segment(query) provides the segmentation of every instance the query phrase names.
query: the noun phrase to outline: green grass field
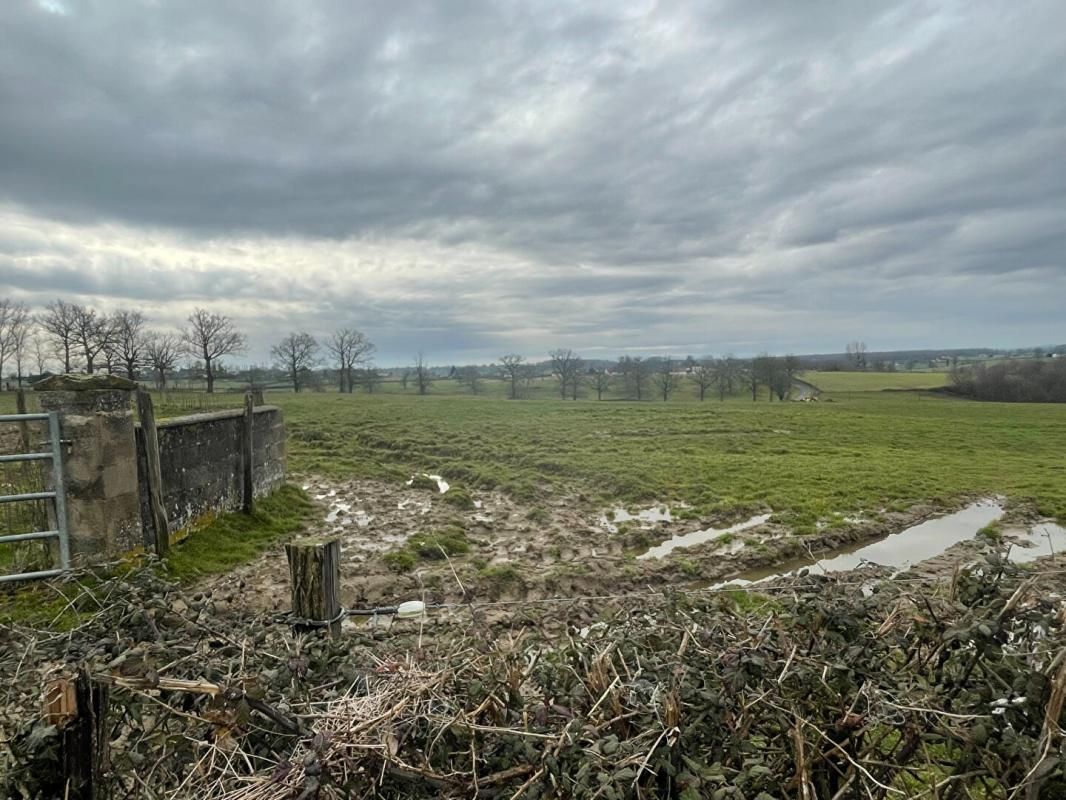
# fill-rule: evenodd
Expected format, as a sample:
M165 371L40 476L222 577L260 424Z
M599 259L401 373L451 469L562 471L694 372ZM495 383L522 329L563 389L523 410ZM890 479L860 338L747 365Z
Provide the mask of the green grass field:
M915 372L828 372L810 371L802 375L803 379L816 386L824 392L850 392L929 389L943 387L950 383L949 373L937 371Z
M689 502L697 513L741 514L768 507L801 532L835 512L904 508L922 502L950 502L968 495L998 493L1035 503L1043 513L1066 518L1066 406L977 403L907 394L869 392L837 397L833 403L754 403L737 398L725 403L508 401L465 397L310 394L277 394L268 398L283 407L290 430L290 467L297 472L337 477L368 476L399 480L419 469L438 472L454 482L477 488L498 487L518 497L532 500L563 492L584 494L587 503Z
M438 381L429 396L398 392L398 385L378 394L270 393L267 400L283 407L290 432L290 467L295 473L404 479L417 469L441 473L454 483L480 489L496 487L530 502L566 493L591 506L613 503L685 502L697 514L739 515L766 508L801 532L835 513L900 509L922 502L951 502L968 495L997 493L1034 504L1045 514L1066 517L1066 406L980 403L907 393L859 390L941 384L943 373L812 373L805 378L824 387L827 377L848 388L826 393L820 403L753 402L743 396L697 403L690 385L668 403L555 399L553 383L541 383L530 400L506 401L500 382L487 382L483 395L460 394L454 381ZM161 407L162 417L182 411Z

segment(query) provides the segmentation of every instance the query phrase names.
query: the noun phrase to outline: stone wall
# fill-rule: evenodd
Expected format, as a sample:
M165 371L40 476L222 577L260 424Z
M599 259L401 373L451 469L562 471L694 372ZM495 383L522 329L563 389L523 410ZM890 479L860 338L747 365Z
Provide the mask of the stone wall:
M199 414L157 422L163 490L163 501L171 534L186 528L206 515L239 509L242 504L241 444L243 425L243 409ZM284 422L279 408L272 406L255 407L253 430L253 479L255 496L268 494L284 482L286 470ZM137 452L142 526L145 544L150 547L154 539L151 515L149 511L143 434L137 426Z

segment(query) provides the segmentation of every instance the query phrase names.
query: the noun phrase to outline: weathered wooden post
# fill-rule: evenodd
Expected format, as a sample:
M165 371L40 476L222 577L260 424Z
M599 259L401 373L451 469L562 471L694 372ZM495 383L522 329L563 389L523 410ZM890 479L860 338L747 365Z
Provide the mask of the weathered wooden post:
M161 557L165 557L169 549L169 524L164 504L158 435L151 396L146 390L140 389L137 394L137 401L142 433L144 440L149 506L154 534L154 552Z
M253 448L254 400L252 392L246 392L245 397L242 443L243 500L243 512L249 514L254 512Z
M79 668L74 676L67 675L54 679L46 686L42 704L42 714L46 722L56 725L60 732L59 757L64 796L70 800L99 800L108 796L105 791L104 778L109 768L109 733L107 723L109 692L108 686L93 681L85 668Z
M289 565L293 615L299 620L306 620L315 624L294 624L294 630L305 633L318 628L326 628L332 637L340 633L341 606L339 600L339 588L340 544L338 538L306 537L286 544L286 552Z
M26 422L19 422L20 444L23 452L30 452L29 431ZM27 407L24 389L20 386L17 391L16 398L16 413L20 415L27 414Z

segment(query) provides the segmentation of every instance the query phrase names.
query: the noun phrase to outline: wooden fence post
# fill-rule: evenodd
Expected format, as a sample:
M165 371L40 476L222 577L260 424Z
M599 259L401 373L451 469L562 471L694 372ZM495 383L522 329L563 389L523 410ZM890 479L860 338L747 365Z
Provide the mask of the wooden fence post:
M243 496L243 510L247 515L254 512L253 447L254 401L252 392L246 392L245 397L243 424L242 450Z
M137 393L138 412L145 445L145 458L147 469L148 496L154 534L154 543L155 553L163 558L169 550L169 525L164 504L162 499L163 493L158 435L151 396L146 390L140 389Z
M29 452L30 443L28 425L24 422L19 422L19 428L22 452ZM17 391L16 398L16 413L22 415L27 413L26 399L24 389L20 386Z
M290 573L292 604L292 612L297 619L318 623L312 625L296 623L294 627L297 632L308 632L317 628L327 628L330 636L339 635L341 607L338 594L339 586L340 544L337 538L307 537L285 544Z
M82 666L73 677L66 676L55 679L48 684L45 690L42 712L46 721L57 726L60 732L59 755L61 774L64 785L64 797L70 800L101 800L109 795L105 793L104 778L109 768L109 734L107 720L109 687L93 681L87 670Z

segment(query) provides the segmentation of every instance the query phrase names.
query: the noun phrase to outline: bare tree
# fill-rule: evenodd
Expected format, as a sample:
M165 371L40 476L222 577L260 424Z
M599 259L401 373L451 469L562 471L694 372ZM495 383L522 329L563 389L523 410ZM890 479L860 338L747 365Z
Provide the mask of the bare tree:
M410 370L404 370L401 375L400 381L403 391L407 390L411 374Z
M455 372L455 379L461 385L466 387L475 395L479 394L481 387L481 377L479 369L475 366L466 366L457 369Z
M128 379L135 380L138 372L146 363L146 348L147 342L146 319L140 311L119 310L113 317L114 335L114 353L124 369Z
M503 378L509 381L510 386L509 391L509 395L510 399L517 399L519 394L519 386L527 375L528 371L525 366L525 360L523 356L516 354L509 354L500 357L500 371Z
M743 383L746 377L742 364L730 354L715 361L713 366L714 370L714 380L720 401L724 402L726 396L733 394ZM753 390L753 400L754 393L758 389Z
M668 400L670 396L679 387L680 377L674 372L675 364L671 358L668 357L661 361L654 377L654 382L662 396L664 402Z
M368 394L373 394L376 388L380 385L382 376L378 369L372 364L368 363L358 371L359 382L364 386Z
M623 356L619 361L619 371L623 376L628 395L638 401L642 399L649 375L649 365L640 357Z
M17 385L21 387L31 353L30 352L31 335L34 331L35 323L27 308L11 327L12 352L16 367Z
M760 356L752 360L746 371L745 375L747 388L749 388L751 393L752 401L756 403L759 386L761 385L763 371L760 361Z
M691 370L691 377L696 386L697 391L697 395L700 401L704 401L707 390L716 383L716 371L714 365L709 361L699 361Z
M179 337L170 333L154 333L145 337L145 343L144 347L146 362L155 373L157 387L161 390L167 389L167 375L174 370L179 358L181 350L181 343Z
M194 358L203 360L208 393L213 393L216 367L216 361L226 355L233 355L243 351L246 345L245 338L235 327L231 319L224 315L198 308L188 317L189 327L182 331L181 338L185 351Z
M37 376L43 375L46 371L49 356L46 341L40 333L36 333L33 338L33 353Z
M76 347L74 306L61 298L47 304L45 310L40 316L38 321L50 341L56 358L61 361L64 372L68 373L72 372L72 355Z
M609 390L611 383L611 376L606 369L598 369L589 374L588 382L597 395L597 400L602 400L603 393Z
M797 377L802 370L802 363L800 358L793 354L788 354L781 360L782 382L786 389L786 397L790 395Z
M338 367L339 383L339 391L351 393L354 389L353 373L356 367L367 362L376 349L374 344L361 332L355 329L346 328L334 332L326 342L326 350L330 353Z
M414 380L419 395L426 395L431 387L432 379L430 372L430 368L426 362L423 353L420 351L417 356L412 370L411 371L411 376Z
M782 402L787 396L791 386L791 380L784 366L784 359L769 355L764 353L755 359L753 366L753 370L758 373L760 382L768 388L768 400L772 401L776 395Z
M81 350L85 363L85 369L88 374L93 374L97 358L113 345L115 340L115 328L112 320L105 315L100 314L94 309L77 304L70 304L73 320L73 337L77 347Z
M864 341L854 341L846 345L846 354L848 358L852 363L855 369L861 370L865 370L867 365L867 347Z
M299 393L304 383L305 376L317 362L318 344L312 335L306 332L292 332L271 348L271 353L280 367L286 370L293 385L294 392Z
M25 348L25 344L32 322L32 318L26 305L20 302L15 302L3 297L0 301L0 379L3 379L5 362L10 358L15 358L19 374L19 382L21 385L21 358L18 353Z
M552 373L560 383L561 398L566 399L569 393L573 400L577 399L579 385L581 373L582 360L574 351L568 348L564 349L560 348L549 352Z

